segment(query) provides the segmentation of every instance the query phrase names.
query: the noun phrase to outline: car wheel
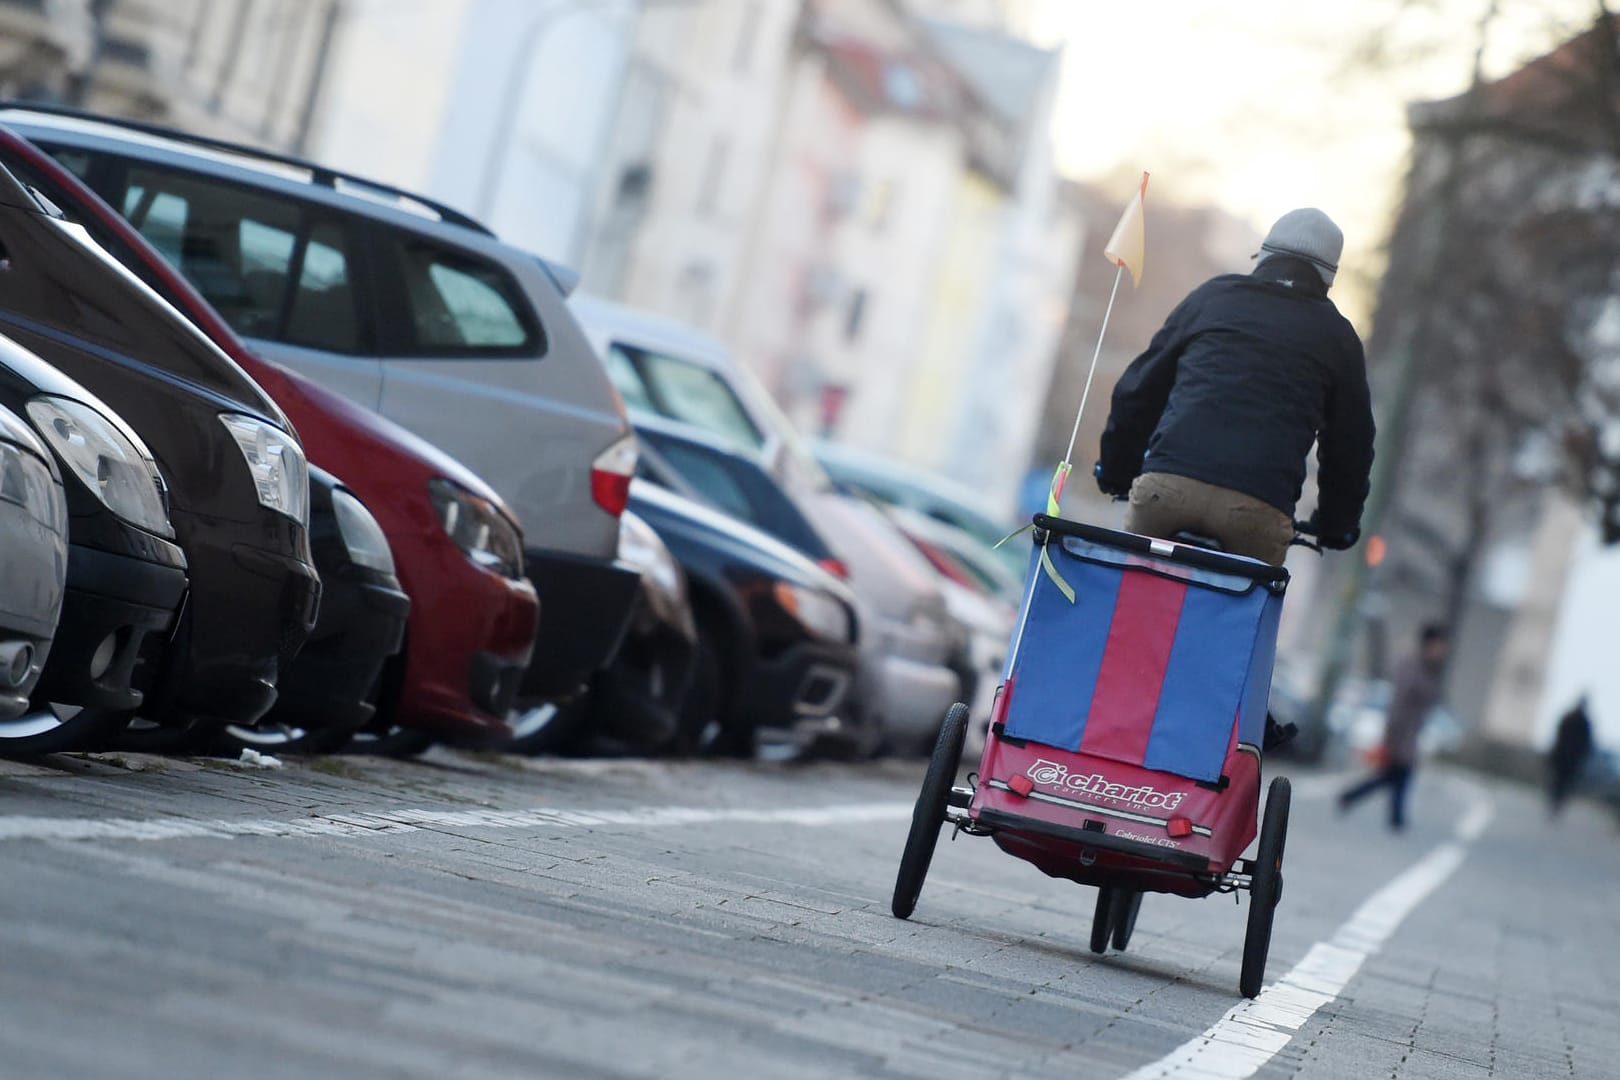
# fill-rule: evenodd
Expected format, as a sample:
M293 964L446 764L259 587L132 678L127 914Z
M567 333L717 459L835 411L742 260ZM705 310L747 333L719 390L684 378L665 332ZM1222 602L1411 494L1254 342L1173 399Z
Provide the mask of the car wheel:
M332 752L334 741L321 736L338 736L335 746L339 747L348 742L352 732L331 732L318 729L307 729L278 721L262 721L253 725L227 725L218 731L214 740L214 750L226 756L237 757L243 749L252 749L262 753L279 753L302 754Z
M347 753L402 758L416 756L430 748L436 741L431 734L419 730L390 726L386 728L362 729L349 735L343 750Z
M94 751L112 748L120 733L130 720L130 714L41 702L20 717L0 724L0 756L25 757L72 751Z
M574 747L583 734L589 712L589 695L583 698L564 703L536 701L516 704L508 715L514 736L503 746L506 751L530 756L563 752Z
M714 746L719 740L725 724L724 715L727 703L726 685L720 657L717 633L706 624L700 623L695 648L692 674L679 715L679 723L673 741L673 749L679 754L690 754L704 751Z

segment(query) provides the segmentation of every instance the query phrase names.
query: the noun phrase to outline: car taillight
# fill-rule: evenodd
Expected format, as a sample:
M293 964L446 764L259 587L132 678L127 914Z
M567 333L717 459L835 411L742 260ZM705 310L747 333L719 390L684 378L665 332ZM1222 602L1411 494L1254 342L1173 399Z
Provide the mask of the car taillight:
M916 537L911 537L912 541L938 573L953 582L968 589L979 591L980 587L954 557L933 544Z
M849 576L849 571L846 563L842 560L835 558L829 557L818 560L818 565L824 570L833 576L841 580L847 580Z
M631 482L638 460L638 445L634 434L629 434L614 443L596 457L592 464L591 487L593 500L612 516L619 517L627 507Z

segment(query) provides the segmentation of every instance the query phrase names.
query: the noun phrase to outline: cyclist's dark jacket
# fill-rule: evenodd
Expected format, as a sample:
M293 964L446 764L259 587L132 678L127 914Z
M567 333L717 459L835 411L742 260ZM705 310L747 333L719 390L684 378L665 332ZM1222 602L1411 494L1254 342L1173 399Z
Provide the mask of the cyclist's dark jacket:
M1272 256L1248 275L1223 275L1204 283L1183 301L1117 383L1101 448L1099 480L1105 488L1123 489L1142 471L1176 474L1246 493L1292 515L1302 490L1310 446L1318 441L1318 521L1323 537L1356 531L1368 491L1374 433L1363 351L1357 333L1328 298L1319 275L1309 263L1286 256Z

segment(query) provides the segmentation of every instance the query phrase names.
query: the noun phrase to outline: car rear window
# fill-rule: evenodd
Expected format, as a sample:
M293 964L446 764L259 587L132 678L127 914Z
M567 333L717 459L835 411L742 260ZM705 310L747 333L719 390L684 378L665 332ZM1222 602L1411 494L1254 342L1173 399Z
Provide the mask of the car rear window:
M409 340L401 343L413 354L436 356L533 356L544 352L543 334L507 271L474 255L415 236L395 234L386 246L410 311Z

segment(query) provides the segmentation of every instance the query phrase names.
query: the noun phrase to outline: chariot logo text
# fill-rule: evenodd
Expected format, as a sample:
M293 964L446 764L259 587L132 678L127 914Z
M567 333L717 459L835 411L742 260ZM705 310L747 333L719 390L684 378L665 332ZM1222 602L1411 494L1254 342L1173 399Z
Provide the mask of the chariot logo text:
M1026 774L1035 784L1077 793L1084 793L1146 807L1175 810L1184 798L1184 792L1161 792L1147 786L1130 787L1110 782L1103 774L1071 775L1065 765L1040 758L1026 770Z

